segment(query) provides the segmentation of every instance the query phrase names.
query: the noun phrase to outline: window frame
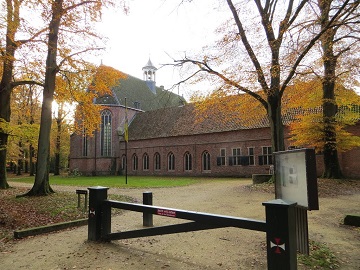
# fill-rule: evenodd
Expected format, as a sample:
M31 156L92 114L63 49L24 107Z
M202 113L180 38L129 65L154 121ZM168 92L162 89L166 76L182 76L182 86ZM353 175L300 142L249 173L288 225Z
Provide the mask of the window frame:
M161 169L161 156L157 151L154 155L154 171L160 171Z
M188 172L192 171L192 154L191 156L190 152L185 152L184 157L184 171Z
M226 166L226 148L220 148L220 155L219 155L217 163L219 163L216 165L221 166Z
M146 153L145 152L142 159L143 163L142 161L143 165L143 171L148 171L149 169L149 155Z
M167 162L168 160L167 165L168 165L167 167L168 171L175 171L175 154L174 156L173 152L169 152L168 156L167 157Z
M202 154L202 171L205 172L210 172L211 170L211 156L209 152L210 151L204 151Z
M255 162L255 147L249 147L246 149L248 149L249 165L253 166L256 165Z
M110 110L103 110L101 113L101 117L100 136L100 155L103 157L110 157L112 153L112 114Z
M88 155L88 149L89 151L88 147L89 145L88 136L86 135L86 131L85 128L83 128L82 141L82 155L83 157L87 157Z
M271 165L273 164L272 155L272 147L270 146L262 146L262 152L263 160L262 165Z
M232 164L233 166L237 166L241 165L241 147L236 147L238 148L232 148L232 157L233 161Z
M132 157L132 169L133 171L137 171L138 169L138 156L135 154L133 154Z

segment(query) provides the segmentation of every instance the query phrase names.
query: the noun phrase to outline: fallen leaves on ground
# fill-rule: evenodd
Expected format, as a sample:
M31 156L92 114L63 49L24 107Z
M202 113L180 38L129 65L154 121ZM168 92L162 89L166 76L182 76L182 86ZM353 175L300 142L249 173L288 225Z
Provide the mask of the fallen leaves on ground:
M360 193L360 180L340 179L318 179L318 191L319 197L332 197L344 195L349 195L356 194ZM274 183L261 183L263 184L249 185L244 187L246 190L253 191L265 192L270 193L274 193L275 187Z
M0 189L0 252L8 241L13 239L13 232L17 230L53 224L62 222L73 221L78 219L87 218L87 209L84 210L84 197L81 197L81 208L78 208L78 198L74 191L73 193L67 192L58 192L45 196L27 196L18 198L15 196L24 194L29 190L26 188L15 187L17 188ZM109 194L109 198L112 199L124 201L133 201L133 199L126 196ZM113 214L117 214L121 213L121 210L113 209Z

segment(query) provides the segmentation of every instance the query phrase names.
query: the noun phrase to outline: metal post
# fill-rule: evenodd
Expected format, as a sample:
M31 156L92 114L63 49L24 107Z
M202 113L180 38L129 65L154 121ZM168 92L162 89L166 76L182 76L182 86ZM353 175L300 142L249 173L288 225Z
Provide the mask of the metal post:
M152 214L143 212L143 226L148 227L152 227L153 225L153 216ZM144 192L143 195L143 204L146 205L153 205L153 197L152 192Z
M89 192L89 202L88 225L88 240L93 241L99 241L101 238L101 233L102 227L101 223L102 219L102 205L103 201L107 199L107 193L109 188L105 187L97 186L93 187L88 188Z
M267 254L268 270L297 270L297 258L295 218L295 209L296 203L283 201L285 200L277 199L267 202L262 203L264 204L266 211L266 222Z
M86 191L85 195L84 210L85 213L87 208L88 202L88 194Z

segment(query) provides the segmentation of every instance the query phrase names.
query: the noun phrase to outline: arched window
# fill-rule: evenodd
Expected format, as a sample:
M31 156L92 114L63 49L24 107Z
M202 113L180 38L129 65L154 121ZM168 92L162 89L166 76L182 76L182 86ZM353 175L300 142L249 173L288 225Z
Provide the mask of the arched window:
M175 169L175 157L173 153L171 151L168 155L168 171L174 171Z
M143 156L143 170L149 170L149 157L147 153L146 152Z
M132 167L133 171L137 171L138 169L138 158L136 154L135 153L132 157Z
M125 170L126 166L126 155L122 155L121 162L121 169L124 170Z
M101 156L111 156L111 149L112 149L111 145L112 125L112 120L111 113L109 110L105 110L101 112L101 121L100 140L100 146Z
M159 153L155 153L154 158L154 170L160 170L161 168L161 160L160 155Z
M188 152L186 152L184 156L184 170L187 171L191 171L192 169L192 155Z
M209 171L211 169L210 164L210 155L208 151L204 151L206 152L203 152L202 157L202 167L203 171Z
M82 156L88 156L88 137L86 133L86 129L84 128L83 127L82 142Z

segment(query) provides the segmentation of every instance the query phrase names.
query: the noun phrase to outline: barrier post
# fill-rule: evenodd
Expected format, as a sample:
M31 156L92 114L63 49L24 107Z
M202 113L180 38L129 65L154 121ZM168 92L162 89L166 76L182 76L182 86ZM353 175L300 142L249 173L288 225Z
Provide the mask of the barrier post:
M109 188L105 187L97 186L93 187L88 188L89 192L89 202L88 225L88 240L93 241L99 241L101 238L102 224L102 205L103 201L107 199L107 193Z
M152 227L153 225L153 216L152 214L143 212L143 226L148 227ZM153 196L152 192L144 192L143 195L143 204L146 205L153 205Z
M278 199L262 203L265 207L266 213L266 226L267 256L268 270L297 270L297 258L296 235L295 210L296 203L291 202L287 202L281 199Z

